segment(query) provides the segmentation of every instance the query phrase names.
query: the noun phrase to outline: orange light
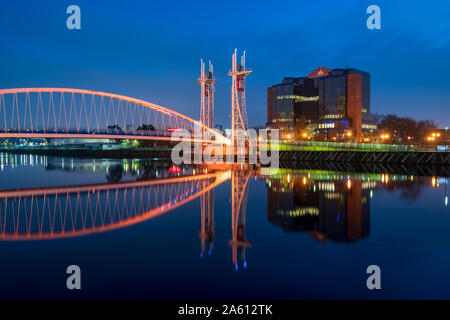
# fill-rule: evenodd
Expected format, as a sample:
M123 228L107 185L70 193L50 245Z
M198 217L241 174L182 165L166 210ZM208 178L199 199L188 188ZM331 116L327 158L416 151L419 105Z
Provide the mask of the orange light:
M436 183L436 178L434 177L432 177L432 181L431 182L433 187L435 187Z
M286 137L289 139L291 138L291 135L289 134L288 133Z
M306 177L303 177L303 184L306 185L307 184L307 180Z
M302 136L305 138L308 136L307 133L303 133Z
M347 188L350 189L351 189L351 181L349 178L347 181Z
M347 134L348 137L352 136L352 132L350 131L348 131Z

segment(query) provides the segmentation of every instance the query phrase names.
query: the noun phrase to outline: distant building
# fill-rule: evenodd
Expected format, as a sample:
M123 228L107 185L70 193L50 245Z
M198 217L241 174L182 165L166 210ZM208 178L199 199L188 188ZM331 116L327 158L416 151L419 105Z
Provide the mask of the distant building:
M267 127L279 129L283 139L312 139L324 141L363 141L364 137L369 137L376 129L376 125L370 122L370 74L356 69L328 69L320 67L306 77L292 78L285 78L281 83L268 88L268 102Z

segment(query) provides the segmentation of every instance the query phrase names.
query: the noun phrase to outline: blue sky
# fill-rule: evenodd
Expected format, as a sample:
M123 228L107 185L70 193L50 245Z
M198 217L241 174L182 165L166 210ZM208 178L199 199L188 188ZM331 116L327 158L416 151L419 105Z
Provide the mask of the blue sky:
M321 1L135 1L99 1L75 0L71 2L61 1L12 1L0 0L0 88L52 86L97 90L127 95L166 106L195 118L199 117L200 90L196 80L199 75L200 58L213 61L216 78L216 122L229 126L231 80L227 73L231 65L231 58L234 48L247 51L247 66L254 70L247 80L247 102L250 125L263 125L266 120L266 88L281 81L284 76L305 76L319 66L333 68L349 66L371 73L371 112L393 113L418 119L429 118L444 126L450 125L450 3L446 1L367 1L363 0ZM375 3L381 7L381 30L369 30L366 26L366 7ZM66 25L66 7L76 3L81 9L81 30L67 30Z

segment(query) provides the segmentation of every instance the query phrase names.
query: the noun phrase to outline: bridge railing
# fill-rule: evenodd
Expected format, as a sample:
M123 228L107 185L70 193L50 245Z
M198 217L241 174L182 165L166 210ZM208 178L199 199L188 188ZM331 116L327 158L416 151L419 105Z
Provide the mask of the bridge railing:
M382 144L359 143L353 142L330 142L308 141L279 141L279 151L353 151L376 152L410 152L419 151L448 152L447 148L439 150L433 145L404 145Z

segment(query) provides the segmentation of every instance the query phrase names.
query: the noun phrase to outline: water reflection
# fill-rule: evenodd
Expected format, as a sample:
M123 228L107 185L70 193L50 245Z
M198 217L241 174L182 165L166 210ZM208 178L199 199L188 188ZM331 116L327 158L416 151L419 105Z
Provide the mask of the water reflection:
M299 231L309 232L310 236L319 242L334 241L356 241L369 236L370 232L370 203L374 192L399 192L400 198L415 202L423 193L424 189L430 186L437 189L442 185L444 186L442 192L445 205L448 206L447 186L448 178L422 177L382 173L349 173L319 170L263 169L267 188L267 210L268 221L283 228L286 232Z
M27 167L25 166L45 165L48 158L45 156L40 155L24 154L15 154L0 152L0 170L3 171L7 167L16 168L14 167L22 166Z
M102 183L59 186L0 191L0 239L9 241L53 239L86 235L118 229L161 216L198 198L200 203L200 225L197 232L200 244L200 259L206 259L213 253L216 231L215 210L218 205L222 209L218 211L223 214L223 203L215 203L214 189L226 181L230 181L230 212L231 230L228 244L231 249L233 267L237 270L247 269L246 250L254 245L246 236L247 218L247 200L252 178L264 180L267 192L267 221L287 232L307 232L311 238L318 242L354 242L370 237L371 199L376 192L396 192L406 201L417 201L425 188L433 187L436 192L441 192L446 207L448 203L447 190L447 178L387 173L365 173L310 169L266 169L223 167L219 168L186 166L178 167L168 162L145 160L81 160L40 156L0 154L1 169L22 166L42 166L48 171L96 173L104 177Z
M7 240L32 240L51 239L87 235L112 230L132 225L167 213L197 198L203 194L213 189L228 179L229 173L219 172L215 173L192 175L186 175L148 180L101 184L9 190L0 191L0 239Z
M370 195L377 183L371 180L363 181L360 177L331 174L322 175L313 173L291 172L286 175L274 176L266 179L268 208L268 221L282 227L286 231L302 231L309 232L310 236L320 242L330 241L355 241L368 236L370 232Z

